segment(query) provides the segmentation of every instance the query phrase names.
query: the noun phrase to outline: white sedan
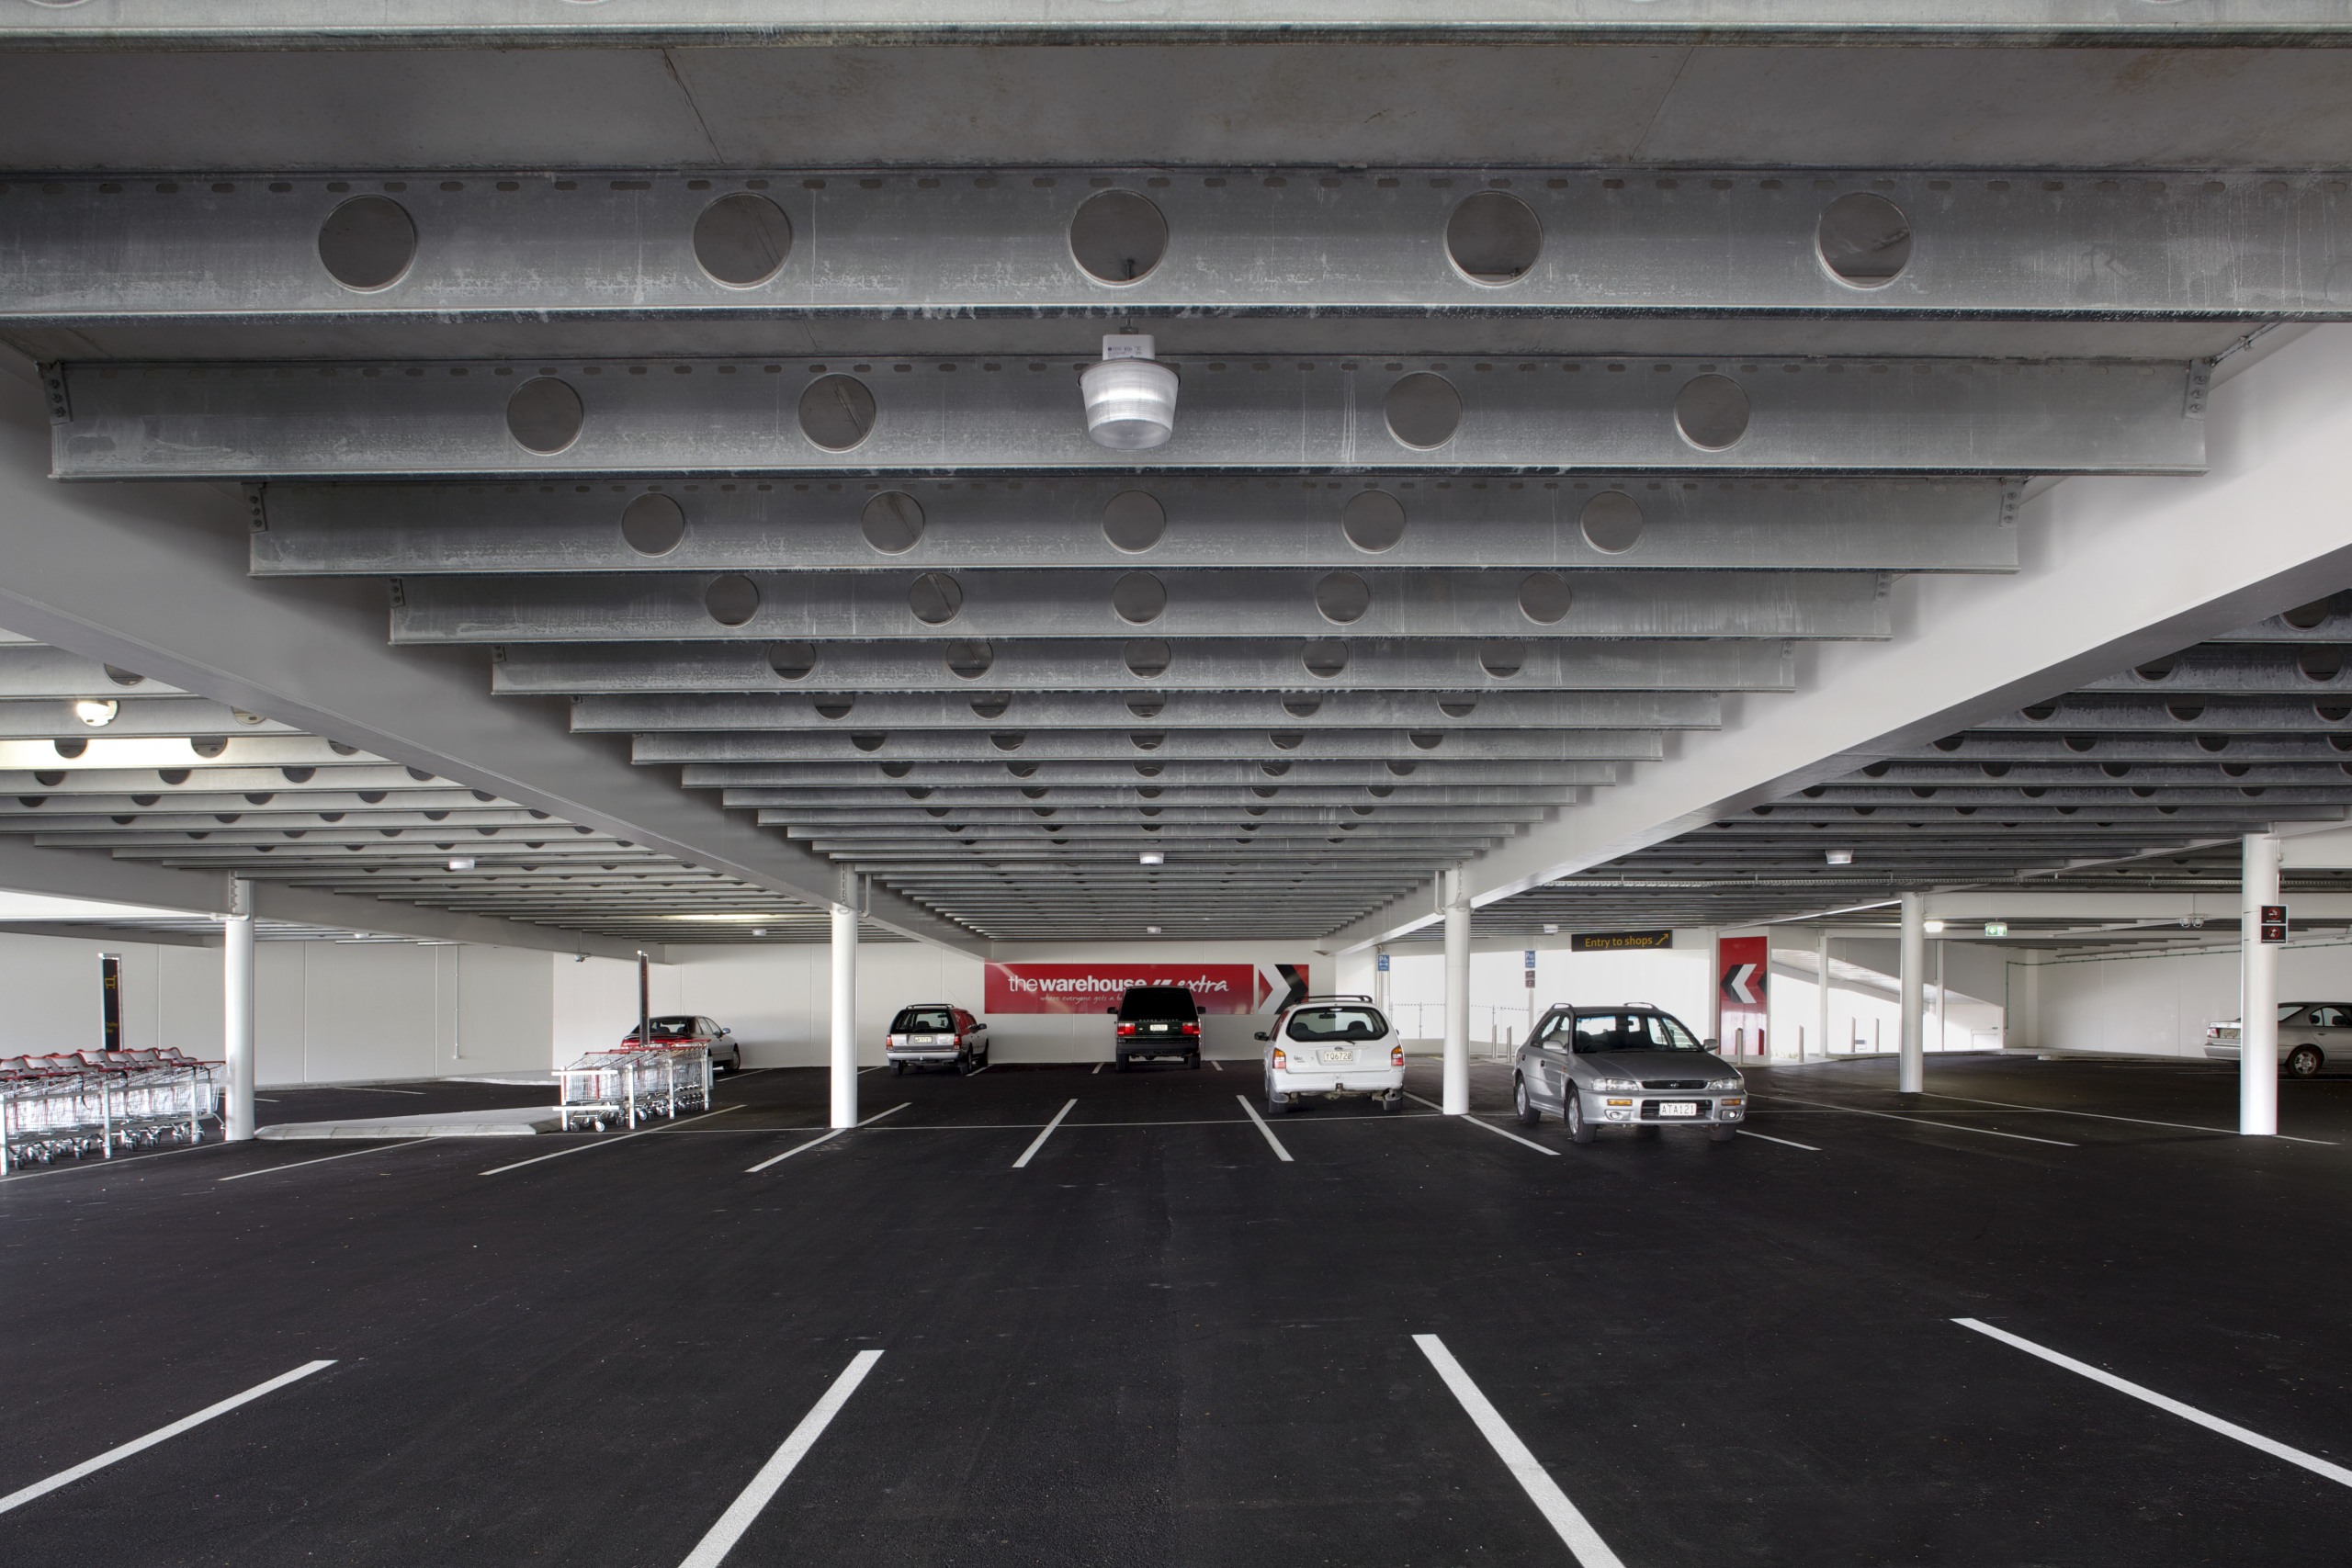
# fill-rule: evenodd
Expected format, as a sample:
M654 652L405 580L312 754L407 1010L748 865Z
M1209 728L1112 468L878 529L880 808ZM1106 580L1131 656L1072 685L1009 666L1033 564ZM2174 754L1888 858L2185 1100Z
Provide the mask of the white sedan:
M1402 1111L1405 1055L1402 1042L1387 1020L1367 998L1351 997L1311 997L1278 1014L1274 1027L1255 1036L1267 1043L1264 1057L1267 1105L1273 1113L1295 1111L1306 1099L1371 1099L1391 1112Z

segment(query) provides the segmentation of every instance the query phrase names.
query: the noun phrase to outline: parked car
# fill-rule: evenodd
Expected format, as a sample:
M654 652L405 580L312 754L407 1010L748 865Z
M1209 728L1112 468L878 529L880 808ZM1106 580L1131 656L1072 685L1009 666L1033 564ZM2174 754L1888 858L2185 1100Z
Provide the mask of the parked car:
M729 1030L699 1015L658 1015L647 1021L651 1044L658 1046L702 1046L708 1051L713 1073L741 1071L741 1049ZM622 1041L624 1048L639 1044L638 1031L633 1027Z
M1402 1111L1405 1055L1402 1040L1368 997L1335 996L1309 997L1279 1013L1272 1028L1255 1036L1267 1043L1263 1057L1267 1105L1272 1111L1287 1113L1299 1109L1306 1099L1369 1098L1389 1113Z
M1126 1072L1132 1060L1173 1056L1184 1060L1193 1069L1199 1069L1202 1030L1197 1000L1190 988L1178 986L1127 987L1117 1008L1108 1010L1116 1016L1114 1041L1114 1070Z
M2278 1002L2278 1058L2288 1076L2303 1079L2319 1075L2332 1057L2344 1065L2352 1066L2352 1003ZM2210 1058L2235 1061L2240 1058L2240 1020L2208 1025L2204 1054Z
M886 1058L894 1076L911 1066L944 1066L968 1073L987 1065L989 1050L988 1025L970 1012L949 1003L904 1006L891 1021L886 1038Z
M1634 1004L1604 1007L1555 1006L1543 1016L1515 1056L1513 1091L1518 1121L1534 1125L1546 1109L1563 1117L1574 1143L1589 1144L1602 1125L1706 1127L1713 1141L1729 1142L1745 1116L1747 1092L1738 1070L1716 1057L1671 1014Z

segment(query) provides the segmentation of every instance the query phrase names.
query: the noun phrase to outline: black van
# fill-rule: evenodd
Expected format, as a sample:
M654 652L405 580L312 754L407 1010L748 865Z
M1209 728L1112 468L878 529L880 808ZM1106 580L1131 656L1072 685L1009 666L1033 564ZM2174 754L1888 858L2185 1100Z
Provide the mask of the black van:
M1115 1012L1116 1019L1114 1070L1126 1071L1131 1058L1173 1056L1185 1059L1190 1068L1200 1068L1201 1022L1196 998L1188 987L1170 986L1146 986L1126 987Z

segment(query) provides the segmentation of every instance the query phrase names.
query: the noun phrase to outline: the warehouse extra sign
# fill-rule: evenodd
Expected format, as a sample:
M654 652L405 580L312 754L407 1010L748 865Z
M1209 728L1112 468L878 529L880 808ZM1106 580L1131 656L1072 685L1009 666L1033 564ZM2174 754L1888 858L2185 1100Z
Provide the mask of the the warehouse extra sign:
M1672 948L1672 933L1670 930L1574 934L1571 939L1571 952L1596 953L1661 950Z
M989 964L985 975L985 1011L993 1014L1101 1012L1117 1006L1125 988L1139 986L1182 987L1193 991L1202 1012L1215 1014L1272 1013L1307 995L1307 967L1304 964Z

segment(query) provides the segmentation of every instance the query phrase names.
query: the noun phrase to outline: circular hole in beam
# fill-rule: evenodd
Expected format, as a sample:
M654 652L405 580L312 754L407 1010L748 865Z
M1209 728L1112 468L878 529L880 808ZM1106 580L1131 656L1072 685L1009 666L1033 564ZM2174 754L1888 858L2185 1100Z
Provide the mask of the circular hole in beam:
M355 291L375 291L390 287L404 276L414 257L418 239L413 220L402 206L383 197L363 195L342 203L322 222L317 240L318 254L326 270L341 285Z
M623 510L620 525L624 542L635 552L645 557L660 557L673 552L682 541L686 521L680 502L668 495L649 492L634 497Z
M1527 651L1526 644L1514 641L1490 640L1480 643L1477 651L1478 662L1487 674L1495 679L1506 679L1515 675L1524 667Z
M1341 526L1346 537L1354 547L1366 553L1382 553L1394 547L1402 539L1407 525L1407 515L1400 501L1385 491L1363 491L1349 499L1342 511Z
M946 573L928 572L918 576L910 585L908 593L908 607L917 619L926 625L938 626L949 623L959 614L963 600L963 591L956 579Z
M719 625L731 627L744 626L757 614L761 600L757 585L748 577L741 574L729 574L715 579L707 588L704 598L707 613Z
M1318 638L1307 641L1302 651L1302 663L1307 673L1325 679L1336 677L1347 669L1350 660L1350 649L1346 640L1335 638Z
M1490 190L1475 193L1455 207L1444 231L1448 253L1455 266L1475 282L1498 286L1516 282L1532 268L1541 252L1544 238L1541 223L1532 210L1522 199L1503 191Z
M1143 491L1128 491L1113 497L1103 509L1102 526L1106 539L1115 549L1127 554L1144 553L1155 547L1164 536L1167 520L1164 508L1156 497Z
M1165 219L1154 203L1132 190L1104 190L1084 201L1073 216L1069 231L1072 256L1081 269L1099 281L1111 284L1130 284L1149 275L1165 254L1168 234Z
M1123 650L1123 661L1129 673L1140 678L1150 679L1165 673L1172 662L1172 649L1168 642L1158 639L1133 639L1126 643Z
M1537 571L1523 578L1519 589L1518 601L1522 613L1529 620L1541 625L1553 625L1564 618L1572 604L1572 590L1566 578L1558 572Z
M820 655L814 644L804 641L785 641L770 644L764 655L770 668L781 679L797 682L805 679L818 668Z
M1425 450L1440 446L1451 440L1459 429L1463 410L1459 393L1445 378L1428 372L1413 372L1401 377L1388 388L1384 405L1386 423L1393 437L1407 446Z
M577 440L584 422L584 408L577 392L560 378L542 377L525 381L509 398L504 416L511 437L522 447L539 456L551 456L564 451Z
M1747 431L1751 412L1748 398L1739 384L1727 377L1712 373L1695 376L1679 389L1674 405L1677 429L1689 445L1704 451L1722 451L1736 444Z
M860 521L861 534L867 545L877 552L888 555L904 554L921 540L926 521L922 508L912 495L894 491L872 496L863 510Z
M1315 598L1317 610L1327 620L1337 625L1350 625L1359 620L1367 613L1371 604L1369 585L1355 572L1341 570L1327 574L1316 584Z
M1841 281L1857 288L1878 288L1893 282L1906 267L1912 253L1913 238L1905 213L1892 202L1877 195L1857 191L1838 197L1823 211L1817 232L1817 250L1826 267Z
M1164 612L1167 602L1166 589L1160 580L1149 572L1136 571L1124 574L1114 586L1111 606L1121 619L1132 625L1144 625L1158 620Z
M801 430L809 441L827 451L844 451L856 447L871 434L876 419L876 402L870 390L855 377L831 373L814 379L805 388L798 400L797 414Z
M753 288L769 280L782 268L792 246L793 233L789 219L773 201L751 192L736 192L710 203L696 219L693 232L693 247L698 265L717 282L734 288Z
M976 680L986 674L993 665L993 649L989 642L979 640L951 642L944 650L944 666L951 674L964 680Z
M1621 554L1632 548L1641 536L1645 520L1639 503L1623 491L1608 491L1595 496L1585 505L1580 515L1580 528L1589 547L1601 553Z

